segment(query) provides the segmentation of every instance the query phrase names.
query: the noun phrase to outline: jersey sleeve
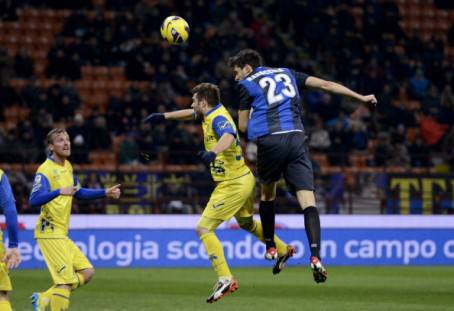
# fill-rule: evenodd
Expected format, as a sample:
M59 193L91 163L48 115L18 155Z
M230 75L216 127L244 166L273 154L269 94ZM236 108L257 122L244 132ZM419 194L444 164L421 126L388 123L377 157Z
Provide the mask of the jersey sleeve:
M8 234L9 240L9 247L14 248L18 246L18 224L17 213L14 196L8 178L4 173L0 180L0 207L3 212L5 217Z
M60 195L60 188L50 192L50 186L49 182L47 178L44 174L38 173L35 177L31 193L29 198L29 202L32 207L40 206L45 204L49 202L59 195Z
M228 133L234 136L236 136L236 132L231 123L223 116L218 116L213 119L212 123L212 127L218 138L220 138L223 134Z
M294 76L297 84L298 89L305 89L307 88L305 82L306 84L306 79L310 76L304 73L300 72L299 72L292 70L291 71L292 75Z
M78 189L74 195L76 199L81 200L90 200L102 198L106 196L106 192L105 189L96 189L82 188L78 179L76 175L77 174L73 174L74 184L74 186Z
M237 84L236 88L239 95L239 101L240 101L239 105L239 109L242 110L250 110L252 106L253 101L253 97L251 96L246 88L246 87L241 84Z

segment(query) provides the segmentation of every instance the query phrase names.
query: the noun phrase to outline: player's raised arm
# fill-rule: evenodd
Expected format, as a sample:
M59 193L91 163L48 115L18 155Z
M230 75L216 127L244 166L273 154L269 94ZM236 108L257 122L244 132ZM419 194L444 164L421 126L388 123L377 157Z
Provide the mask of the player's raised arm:
M359 102L364 104L368 104L374 106L377 104L377 100L374 94L367 95L363 95L359 94L348 88L338 83L326 80L321 79L313 76L309 76L306 80L305 84L309 88L317 89L332 93L337 94L344 96L349 97Z
M142 120L142 122L154 124L167 120L193 120L195 117L195 113L193 109L182 109L184 110L179 110L170 112L160 113L152 113Z

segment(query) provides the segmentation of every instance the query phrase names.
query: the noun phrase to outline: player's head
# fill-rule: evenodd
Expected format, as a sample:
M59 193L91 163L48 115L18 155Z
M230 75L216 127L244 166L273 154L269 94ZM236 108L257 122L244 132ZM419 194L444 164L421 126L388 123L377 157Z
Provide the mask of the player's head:
M49 151L51 155L53 154L59 157L64 159L68 158L71 154L71 145L69 136L65 129L61 128L53 128L47 135L46 140Z
M248 75L256 68L263 65L263 60L261 56L257 51L250 49L244 49L234 56L230 57L228 61L228 65L233 69L235 76L235 80L238 81L244 79Z
M215 107L220 101L220 90L218 86L210 83L202 83L195 86L191 91L193 95L192 98L193 101L191 106L197 114L199 116L203 116L203 114L207 112L210 108Z

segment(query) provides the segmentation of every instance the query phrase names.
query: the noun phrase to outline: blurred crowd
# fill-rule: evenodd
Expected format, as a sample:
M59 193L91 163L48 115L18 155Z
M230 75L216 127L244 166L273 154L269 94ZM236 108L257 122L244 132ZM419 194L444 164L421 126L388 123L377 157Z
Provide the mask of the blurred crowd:
M306 91L303 96L304 122L312 149L328 155L329 164L335 166L349 165L351 152L368 154L366 166L430 167L442 163L454 166L454 126L453 63L447 60L444 42L436 35L424 42L416 33L404 33L399 25L399 9L392 1L304 1L229 1L225 0L207 1L112 0L96 1L18 0L8 4L4 19L15 19L15 9L26 7L65 9L72 10L48 54L48 63L45 74L56 82L47 88L40 87L34 74L33 60L24 49L11 58L0 46L0 112L12 105L19 105L29 110L29 116L14 128L7 130L0 128L0 162L38 162L45 157L43 139L47 131L55 124L65 124L72 138L75 163L88 163L88 152L95 150L111 150L113 137L123 136L118 157L120 164L132 164L159 160L177 164L196 164L195 151L202 148L201 133L194 124L168 123L151 128L139 122L147 113L179 109L175 99L181 96L188 96L191 86L203 81L220 84L222 101L235 115L238 105L233 76L225 61L228 57L243 48L253 48L261 52L267 65L289 67L309 74L339 82L363 94L376 94L379 102L375 109L364 109L349 100L316 91ZM108 66L123 67L127 80L150 82L145 90L130 88L123 97L110 97L105 114L95 107L86 116L79 112L84 104L73 83L81 79L81 66ZM160 37L159 29L161 21L168 15L181 15L189 22L191 29L189 44L181 46L167 46ZM11 79L28 79L27 85L18 92L8 84ZM250 162L255 162L256 150L253 142L247 142L246 151ZM354 6L363 8L362 20L356 20L350 10ZM451 27L449 45L454 45Z

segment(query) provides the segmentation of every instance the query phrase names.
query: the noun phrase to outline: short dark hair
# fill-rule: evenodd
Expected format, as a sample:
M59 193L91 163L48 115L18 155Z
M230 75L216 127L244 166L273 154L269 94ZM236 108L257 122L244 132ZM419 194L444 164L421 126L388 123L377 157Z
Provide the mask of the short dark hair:
M201 100L205 99L210 106L210 107L214 107L216 105L220 102L220 90L218 86L214 84L208 83L201 83L197 85L191 90L192 94L196 94L197 100Z
M55 128L48 132L48 133L46 137L46 141L47 145L52 144L53 144L53 140L55 135L63 133L67 133L66 129L62 128Z
M263 59L261 55L256 50L248 49L244 49L239 52L234 56L230 57L228 61L228 65L232 68L236 66L240 68L244 68L246 65L250 65L253 69L263 65Z

